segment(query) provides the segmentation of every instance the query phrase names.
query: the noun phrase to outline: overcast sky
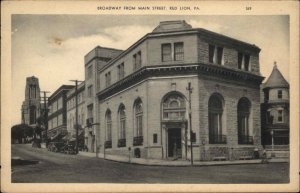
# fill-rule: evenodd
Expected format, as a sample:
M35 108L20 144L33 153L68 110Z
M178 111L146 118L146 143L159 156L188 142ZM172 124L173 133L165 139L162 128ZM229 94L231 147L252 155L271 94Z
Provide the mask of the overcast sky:
M288 81L289 79L289 16L179 16L133 16L125 15L121 16L85 15L12 15L12 95L15 98L12 111L12 124L17 124L21 122L21 106L25 96L26 77L33 76L38 77L41 90L53 93L61 84L74 84L68 80L75 79L84 80L84 56L91 50L98 45L120 49L126 49L144 35L150 32L158 25L160 21L173 20L184 20L196 28L203 28L235 38L256 45L261 48L260 57L260 69L263 76L268 77L272 70L274 61L277 61L277 66Z

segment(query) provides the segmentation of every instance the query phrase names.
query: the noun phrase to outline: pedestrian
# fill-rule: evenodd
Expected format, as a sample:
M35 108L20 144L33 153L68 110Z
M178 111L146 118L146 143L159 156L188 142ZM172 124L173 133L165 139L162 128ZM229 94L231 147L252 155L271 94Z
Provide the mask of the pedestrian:
M255 147L254 152L254 159L259 159L259 154L258 149L259 148Z
M267 163L268 163L268 161L267 154L265 149L263 149L262 159L261 163L264 163L262 164Z

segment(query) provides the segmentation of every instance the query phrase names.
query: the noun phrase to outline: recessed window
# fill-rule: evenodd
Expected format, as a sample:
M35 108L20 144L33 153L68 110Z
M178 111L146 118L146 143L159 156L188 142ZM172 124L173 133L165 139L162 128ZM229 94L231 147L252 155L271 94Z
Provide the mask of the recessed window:
M182 120L185 118L186 106L185 101L183 97L177 94L173 94L164 99L163 104L163 119L166 120Z
M244 70L246 71L250 71L250 55L239 52L238 55L238 69Z
M88 97L92 97L93 95L93 86L91 84L88 88Z
M222 65L223 63L223 47L221 47L213 45L209 45L209 62L212 63Z
M209 126L209 143L212 144L225 144L226 142L226 135L223 134L222 127L222 122L223 106L222 101L220 96L216 95L212 95L209 100L208 108L209 110L208 118Z
M278 90L278 94L277 92L278 96L278 99L282 99L282 90Z
M106 122L106 134L105 138L106 138L105 144L105 148L111 148L112 146L112 124L111 111L109 110L108 109L105 116Z
M194 132L190 133L192 134L191 136L191 140L194 144L196 141L196 133Z
M157 134L153 134L153 143L157 143Z
M283 122L283 110L278 110L278 122Z
M174 43L174 60L177 61L183 61L184 59L184 49L183 42L176 42L178 43Z
M238 103L237 116L238 114L238 143L241 144L253 144L253 136L250 135L249 123L250 111L251 104L249 100L246 98L241 98Z
M111 82L111 73L109 72L108 71L105 75L105 77L106 87L110 86Z
M142 60L141 55L141 51L140 51L135 54L133 56L134 70L136 70L140 68L141 68Z
M124 78L125 74L124 67L124 63L123 63L119 65L118 66L118 78L119 80L123 78Z
M119 134L118 147L125 147L126 145L126 117L125 106L123 105L122 104L119 108Z
M87 70L87 79L90 79L92 76L92 65L90 65Z
M162 44L161 49L162 47L162 60L163 62L167 61L171 61L172 59L172 57L171 44L169 43L165 44Z

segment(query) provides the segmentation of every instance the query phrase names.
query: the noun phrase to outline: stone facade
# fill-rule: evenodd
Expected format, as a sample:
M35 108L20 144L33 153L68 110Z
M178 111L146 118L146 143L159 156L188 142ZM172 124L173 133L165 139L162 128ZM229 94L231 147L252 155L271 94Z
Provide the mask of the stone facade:
M96 142L95 140L96 130L99 130L99 126L96 120L97 113L96 110L97 103L96 96L97 89L100 85L99 80L100 80L97 74L99 69L103 68L103 66L107 64L107 62L118 55L122 51L117 49L107 48L97 46L87 54L86 54L84 59L85 63L85 89L84 93L85 97L84 110L85 108L85 119L86 117L85 124L86 128L85 137L85 143L87 147L89 152L96 152Z
M94 108L93 117L95 122L100 124L96 126L95 144L99 153L149 158L156 159L191 159L191 140L193 147L193 160L240 159L252 156L254 148L261 148L260 103L260 84L263 79L260 75L258 61L260 49L253 45L202 29L194 29L183 21L173 21L169 22L163 22L151 33L147 34L127 49L100 63L94 80L97 84L96 95L92 103ZM101 48L97 54L106 54L107 50ZM192 90L190 96L187 89L190 82ZM100 57L103 61L106 57Z
M40 90L38 78L37 78L33 76L31 77L27 77L26 79L25 98L25 99L22 105L21 118L22 116L22 123L33 126L36 125L36 121L37 119L41 114L42 113L41 110Z

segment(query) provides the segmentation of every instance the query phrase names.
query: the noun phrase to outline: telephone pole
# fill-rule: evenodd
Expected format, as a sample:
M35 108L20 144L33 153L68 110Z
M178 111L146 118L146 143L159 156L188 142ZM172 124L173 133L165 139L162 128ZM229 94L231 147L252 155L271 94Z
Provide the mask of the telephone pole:
M193 167L193 152L192 137L192 133L193 135L192 128L192 117L191 112L192 114L191 109L191 95L193 88L191 86L191 82L189 82L188 85L188 87L186 88L189 92L189 114L190 130L190 137L191 153L191 164Z
M84 81L75 80L71 80L69 81L75 82L75 122L76 138L76 153L77 155L79 151L78 148L78 143L79 145L78 140L78 92L77 94L78 90L78 84L79 82L83 82Z
M51 92L48 91L41 91L42 94L43 92L44 106L44 120L45 132L45 136L46 148L48 145L48 139L47 135L48 125L48 113L47 100L48 96L47 98L46 94Z

